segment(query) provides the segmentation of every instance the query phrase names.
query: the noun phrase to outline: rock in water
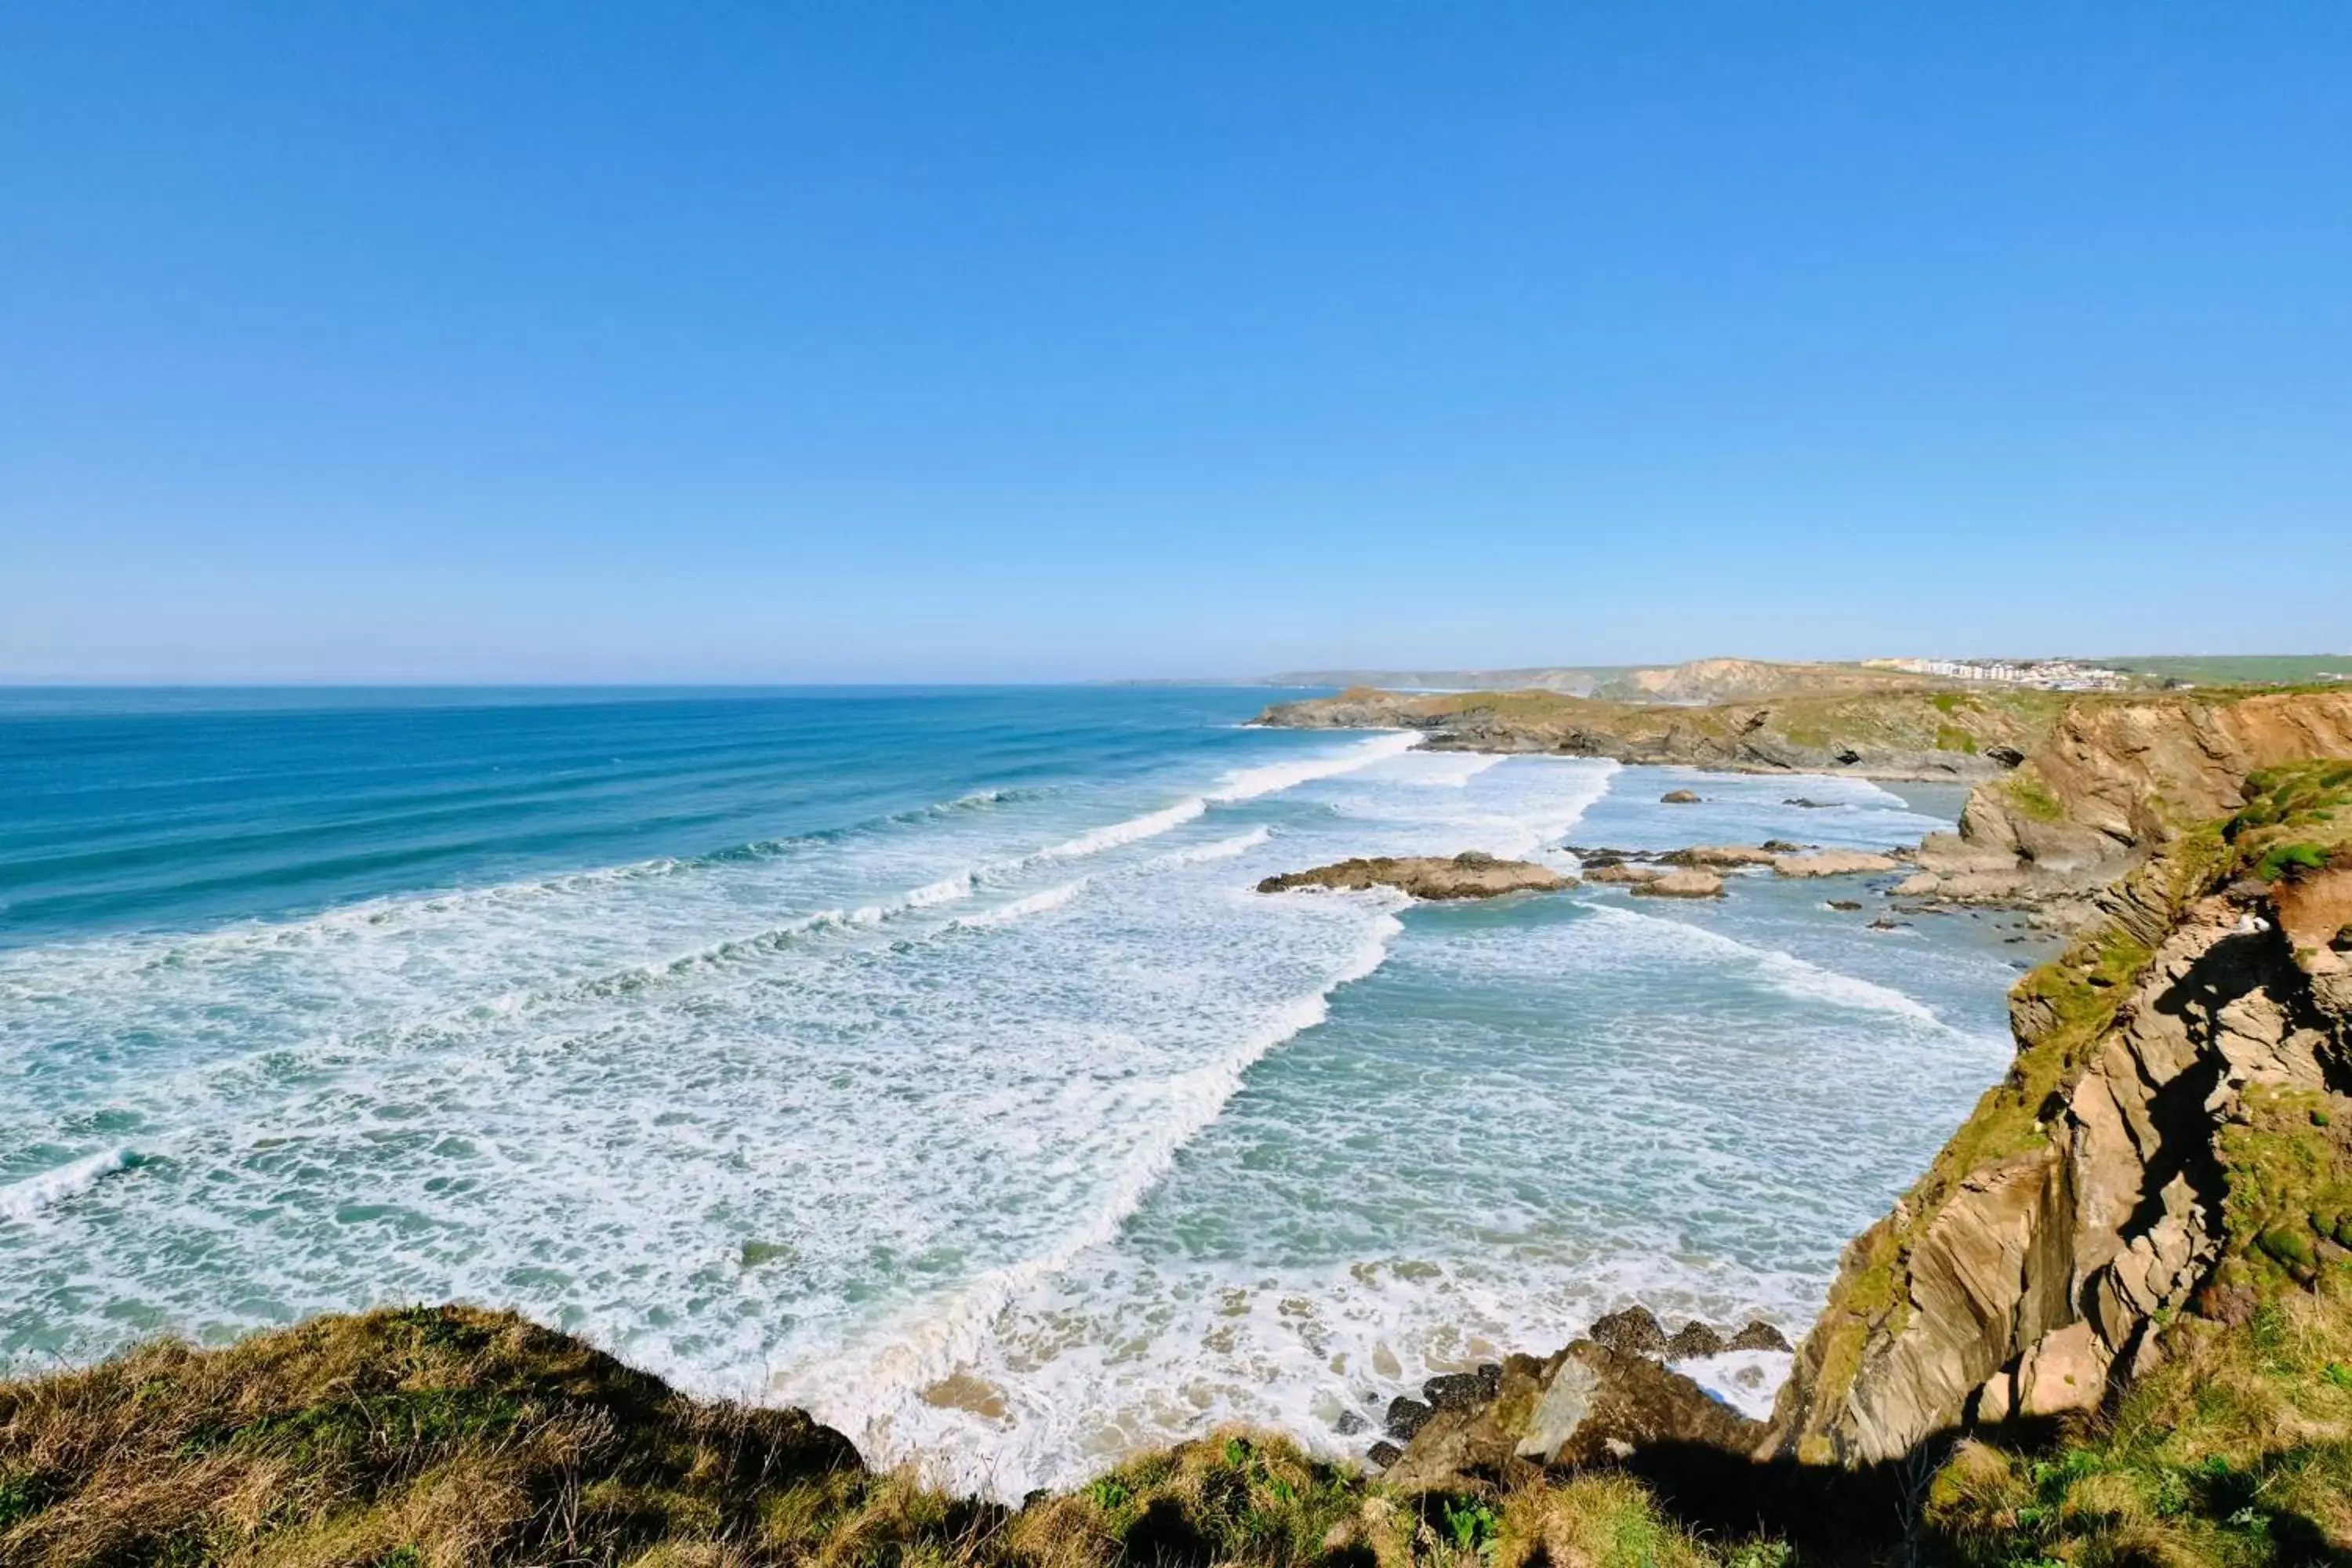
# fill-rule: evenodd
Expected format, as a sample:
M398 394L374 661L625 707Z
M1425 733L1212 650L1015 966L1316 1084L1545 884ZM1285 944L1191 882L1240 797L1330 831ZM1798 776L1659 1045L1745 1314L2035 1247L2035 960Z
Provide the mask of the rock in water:
M1891 871L1898 868L1899 863L1887 856L1862 852L1832 849L1805 855L1780 857L1771 863L1777 875L1793 878L1810 878Z
M1637 1305L1601 1317L1593 1323L1588 1338L1608 1349L1628 1355L1660 1355L1664 1352L1669 1339L1654 1316L1644 1307Z
M1498 1363L1486 1363L1468 1373L1444 1374L1429 1379L1423 1385L1423 1397L1435 1411L1473 1406L1493 1399L1498 1389L1502 1369Z
M1666 863L1684 868L1714 869L1773 865L1777 857L1769 848L1738 845L1705 845L1678 849L1661 857Z
M1633 894L1643 896L1692 899L1707 899L1723 897L1724 886L1721 877L1706 871L1685 869L1639 882L1633 889Z
M1668 1342L1665 1352L1669 1360L1681 1360L1721 1353L1726 1347L1722 1336L1704 1322L1694 1320L1685 1323Z
M1362 890L1377 886L1392 887L1417 898L1434 900L1488 898L1518 891L1549 891L1574 886L1574 879L1538 863L1499 859L1474 851L1450 858L1424 857L1354 858L1317 868L1266 878L1256 886L1261 894L1310 888Z
M1790 1352L1792 1348L1781 1331L1772 1325L1759 1320L1750 1321L1731 1337L1726 1348L1731 1351L1751 1351Z
M1434 1412L1430 1405L1401 1395L1393 1399L1386 1410L1384 1426L1389 1436L1401 1441L1410 1441L1429 1420Z
M1685 789L1677 789L1666 793L1660 797L1662 804L1699 804L1702 798L1692 791Z
M1660 879L1666 874L1653 867L1614 860L1588 865L1584 872L1584 880L1603 884L1643 884Z

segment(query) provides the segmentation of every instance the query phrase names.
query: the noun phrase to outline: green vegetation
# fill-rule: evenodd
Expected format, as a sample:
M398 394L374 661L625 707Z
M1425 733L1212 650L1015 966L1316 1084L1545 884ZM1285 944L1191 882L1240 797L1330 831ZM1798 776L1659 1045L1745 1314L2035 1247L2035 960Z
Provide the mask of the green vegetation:
M2233 845L2259 830L2320 827L2336 822L2338 814L2352 806L2352 763L2316 761L2257 771L2246 782L2247 803L2222 828L2224 837ZM2317 844L2294 847L2318 852Z
M2021 814L2037 820L2047 822L2062 822L2065 816L2064 807L2037 773L2032 772L2030 763L2002 784L2007 795Z
M1968 731L1950 725L1940 725L1936 731L1935 745L1937 750L1976 754L1979 749L1973 736Z
M2304 685L2325 681L2331 676L2352 679L2352 653L2289 656L2226 656L2135 657L2095 659L2095 664L2158 680L2177 680L2199 684Z
M2112 1416L2074 1426L2052 1449L2026 1450L1969 1442L1937 1473L1926 1513L1949 1563L1990 1568L2035 1563L2213 1565L2228 1568L2342 1562L2352 1541L2352 1369L2337 1375L2352 1358L2352 1273L2339 1264L2318 1292L2292 1291L2267 1300L2236 1329L2184 1319L2171 1333L2172 1362L2137 1384Z
M1935 1473L1909 1530L1832 1546L1693 1528L1633 1476L1605 1471L1538 1479L1484 1495L1402 1495L1276 1438L1233 1431L1131 1461L1068 1493L1034 1496L1019 1510L950 1498L905 1473L868 1472L839 1438L793 1413L696 1404L570 1340L503 1315L456 1308L329 1319L213 1352L162 1344L83 1372L0 1387L0 1563L24 1564L417 1568L508 1563L631 1564L637 1568L1830 1568L1906 1562L1958 1568L2150 1563L2260 1568L2336 1560L2352 1540L2352 1268L2324 1262L2311 1289L2276 1291L2236 1329L2183 1318L2168 1332L2169 1364L2140 1384L2109 1417L2077 1422L2048 1447L1964 1443Z
M796 1413L696 1404L576 1342L504 1314L443 1307L325 1319L215 1352L159 1343L87 1371L0 1386L0 1563L21 1564L420 1568L496 1563L691 1565L809 1564L820 1568L1064 1568L1226 1563L1255 1568L1522 1568L1580 1562L1600 1568L1710 1568L1725 1560L1669 1521L1643 1488L1620 1476L1580 1476L1489 1497L1401 1497L1279 1439L1230 1432L1132 1461L1067 1494L1034 1497L1018 1510L950 1498L902 1473L868 1472L845 1441ZM1765 1542L1731 1559L1745 1568L1775 1568L1786 1552Z
M2227 1192L2223 1213L2229 1248L2216 1277L2224 1284L2245 1284L2268 1292L2283 1283L2311 1284L2315 1278L2324 1244L2352 1237L2352 1129L2337 1130L2326 1094L2256 1085L2242 1097L2242 1118L2222 1130L2221 1145Z

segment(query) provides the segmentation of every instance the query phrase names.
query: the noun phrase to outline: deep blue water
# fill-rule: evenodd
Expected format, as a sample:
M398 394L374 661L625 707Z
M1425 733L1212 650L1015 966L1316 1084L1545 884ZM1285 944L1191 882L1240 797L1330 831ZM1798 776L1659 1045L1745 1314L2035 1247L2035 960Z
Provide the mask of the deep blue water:
M1242 762L1286 740L1234 728L1279 694L1248 688L823 689L763 690L0 689L0 943L16 945L75 933L284 914L348 900L659 857L719 854L785 837L843 830L987 786L1108 785L1202 756Z

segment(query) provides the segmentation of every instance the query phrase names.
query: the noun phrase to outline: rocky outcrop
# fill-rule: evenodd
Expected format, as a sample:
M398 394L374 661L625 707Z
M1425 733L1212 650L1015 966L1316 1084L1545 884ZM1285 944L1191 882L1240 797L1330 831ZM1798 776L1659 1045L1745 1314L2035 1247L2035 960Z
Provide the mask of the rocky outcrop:
M1636 881L1630 889L1634 896L1698 900L1721 898L1725 895L1722 877L1711 872L1695 869L1678 869L1653 878Z
M1756 773L1847 773L1864 777L1971 782L1996 777L2038 743L2068 700L2060 694L2027 689L1957 693L1906 689L1784 695L1686 707L1603 700L1538 690L1427 694L1354 688L1335 697L1274 705L1256 722L1292 728L1410 729L1425 733L1429 749L1550 753Z
M1524 891L1551 891L1573 886L1576 879L1533 862L1500 859L1475 851L1449 858L1423 857L1356 858L1307 870L1268 877L1257 884L1259 893L1273 893L1306 889L1362 890L1376 887L1390 887L1426 900L1481 899Z
M1774 851L1761 847L1736 845L1705 845L1691 847L1669 852L1660 858L1667 864L1696 868L1720 869L1772 865L1777 858Z
M1495 1492L1542 1472L1610 1464L1659 1443L1704 1445L1733 1455L1752 1447L1764 1430L1654 1360L1589 1340L1580 1340L1545 1360L1518 1354L1493 1368L1491 1385L1484 1396L1441 1401L1433 1382L1410 1438L1381 1476L1384 1484L1397 1492Z
M1686 789L1675 789L1662 795L1660 800L1662 804L1699 804L1702 798L1693 791Z
M2174 799L2237 811L2227 823L2196 825L2151 805L2136 831L2161 851L2095 895L2098 920L2059 961L2031 973L2011 996L2020 1052L2008 1079L1990 1092L1909 1195L1849 1247L1827 1310L1801 1347L1765 1450L1813 1461L1894 1458L1942 1428L2085 1408L2163 1359L2182 1320L2242 1310L2242 1279L2306 1278L2352 1205L2352 1134L2331 1131L2352 1121L2352 987L2337 984L2339 953L2315 943L2345 892L2336 882L2352 768L2305 768L2293 778L2226 784L2196 757L2258 755L2269 744L2352 744L2334 738L2338 705L2320 698L2314 714L2267 713L2226 722L2201 710L2179 709L2187 737L2164 738L2135 719L2112 736L2126 752L2109 763L2070 762L2073 777L2161 777Z
M1919 847L1919 870L1896 889L1897 896L1980 903L2035 903L2052 906L2062 920L2083 925L2101 917L2098 891L2156 857L2191 827L2231 815L2243 804L2242 784L2254 771L2298 759L2352 756L2352 691L2282 693L2239 698L2184 694L2078 702L2062 714L2046 741L2013 774L1972 791L1956 833L1932 835Z
M1855 851L1832 849L1800 855L1785 855L1767 858L1777 876L1801 879L1895 871L1901 863L1886 856Z

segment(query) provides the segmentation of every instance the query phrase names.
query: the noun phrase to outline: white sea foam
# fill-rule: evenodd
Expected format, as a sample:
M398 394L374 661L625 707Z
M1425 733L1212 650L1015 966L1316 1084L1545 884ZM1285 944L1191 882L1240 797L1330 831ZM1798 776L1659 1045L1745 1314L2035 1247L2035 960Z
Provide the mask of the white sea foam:
M958 900L970 896L972 890L972 875L969 872L963 872L911 890L906 895L905 903L908 908L920 909Z
M50 1198L0 1239L22 1317L84 1357L119 1346L128 1321L216 1334L379 1301L453 1298L519 1306L693 1390L804 1400L886 1463L906 1458L999 1496L1083 1477L1127 1451L1237 1418L1284 1426L1333 1453L1354 1451L1334 1424L1466 1359L1553 1347L1594 1313L1638 1299L1664 1312L1802 1326L1857 1207L1916 1168L1909 1137L1975 1092L1946 1037L1857 991L1834 1013L1787 1005L1848 976L1754 949L1701 947L1643 917L1532 900L1518 924L1370 896L1281 901L1250 891L1265 871L1367 853L1551 847L1612 788L1613 763L1416 752L1413 735L1377 735L1205 782L1181 775L1019 798L635 872L397 900L211 937L136 937L0 955L0 1142L46 1142L95 1102L131 1121L105 1135L167 1154L103 1203ZM1916 1112L1877 1113L1812 1168L1801 1154L1848 1126L1823 1062L1926 1087ZM1718 988L1732 1017L1688 1026L1653 981L1723 972L1759 982ZM1002 1392L1003 1420L925 1396L960 1371ZM1365 978L1399 997L1317 1032L1340 986ZM1487 998L1496 1008L1391 1019L1413 996ZM73 1079L39 1070L63 1039L89 1041Z
M1245 833L1205 845L1172 851L1153 862L1154 868L1162 868L1201 864L1236 858L1269 842L1272 831L1264 824Z
M1209 804L1205 798L1194 796L1160 809L1090 831L1039 853L1045 858L1071 858L1087 857L1166 833L1203 815Z
M131 1167L137 1156L130 1149L115 1148L88 1155L70 1163L0 1187L0 1220L26 1221L68 1199L89 1191L108 1176Z
M1084 891L1091 879L1081 878L1074 881L1047 888L1039 891L972 914L957 917L953 923L967 928L998 925L1066 906Z
M1670 1363L1671 1369L1688 1377L1718 1400L1755 1421L1769 1420L1777 1394L1791 1372L1794 1357L1790 1352L1764 1351L1733 1351L1711 1356L1686 1358Z
M1270 1049L1325 1019L1332 990L1373 973L1402 928L1391 911L1405 900L1372 893L1358 897L1360 905L1380 910L1375 923L1355 953L1318 990L1282 1005L1219 1058L1192 1068L1165 1084L1158 1114L1126 1148L1120 1168L1092 1213L1029 1257L974 1279L949 1300L926 1302L870 1331L836 1355L772 1378L772 1395L821 1411L845 1425L865 1451L929 1458L930 1470L949 1480L1000 1490L1003 1479L1002 1457L978 1457L978 1463L904 1452L897 1433L920 1419L923 1393L977 1355L995 1320L1019 1296L1068 1268L1087 1250L1106 1246L1171 1164L1178 1152L1215 1118L1241 1085L1244 1071Z
M1790 997L1888 1013L1938 1028L1949 1028L1931 1007L1893 988L1836 972L1783 952L1758 947L1713 931L1668 917L1649 915L1597 902L1591 907L1601 920L1640 923L1654 930L1659 939L1745 963L1759 978Z
M1230 773L1208 798L1222 803L1244 801L1296 787L1300 784L1350 773L1419 746L1423 738L1418 731L1392 731L1375 736L1345 752L1239 770Z

